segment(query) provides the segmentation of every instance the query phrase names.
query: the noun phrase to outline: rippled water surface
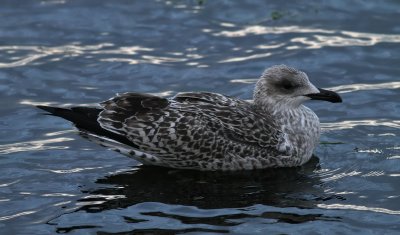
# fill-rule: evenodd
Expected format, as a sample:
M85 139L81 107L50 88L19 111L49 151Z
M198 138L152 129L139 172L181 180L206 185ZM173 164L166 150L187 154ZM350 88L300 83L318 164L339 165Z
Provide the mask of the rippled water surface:
M194 233L271 234L293 233L328 234L340 233L393 234L400 233L400 120L400 1L306 1L296 3L283 1L97 1L40 0L34 1L0 1L0 173L0 234L43 234L66 233L74 234L115 233L154 234ZM78 136L71 124L61 119L44 115L32 105L39 104L67 105L91 104L107 99L118 92L137 91L169 96L181 91L212 91L251 100L254 83L265 67L283 63L305 70L315 85L340 92L345 103L335 104L314 102L308 104L320 117L324 132L314 158L302 168L235 173L205 173L142 167L135 161L91 143Z

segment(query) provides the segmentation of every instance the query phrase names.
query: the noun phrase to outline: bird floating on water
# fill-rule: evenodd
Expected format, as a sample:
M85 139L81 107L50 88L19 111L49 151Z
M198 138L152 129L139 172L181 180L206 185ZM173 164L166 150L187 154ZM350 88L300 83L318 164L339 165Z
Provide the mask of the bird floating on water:
M333 102L343 102L337 93L315 87L309 80L307 75L303 72L285 65L277 65L266 69L256 84L252 102L214 93L204 92L191 92L179 93L170 99L142 93L123 93L101 103L99 107L76 107L66 108L43 106L37 106L53 115L61 117L72 122L86 138L135 159L144 164L183 169L210 170L247 170L274 167L293 167L302 165L308 161L319 141L320 125L317 115L302 103L308 100L323 100Z

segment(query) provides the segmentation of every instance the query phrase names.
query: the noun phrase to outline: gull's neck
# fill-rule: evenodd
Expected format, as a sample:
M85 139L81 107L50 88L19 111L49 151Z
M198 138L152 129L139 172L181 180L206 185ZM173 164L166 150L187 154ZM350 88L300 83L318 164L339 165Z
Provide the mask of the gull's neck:
M254 100L254 105L255 103L256 107L274 116L292 116L297 114L298 113L302 113L308 109L307 107L301 104L301 102L294 101L280 100L262 99L264 100Z

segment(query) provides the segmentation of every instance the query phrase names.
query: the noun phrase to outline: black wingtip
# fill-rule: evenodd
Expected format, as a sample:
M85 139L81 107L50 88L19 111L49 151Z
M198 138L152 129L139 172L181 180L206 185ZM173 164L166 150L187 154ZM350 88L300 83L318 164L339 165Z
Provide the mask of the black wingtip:
M54 107L49 106L37 105L36 107L52 114L54 114L56 112L56 108Z
M50 115L60 117L69 121L73 123L79 130L83 130L91 133L97 135L106 137L114 140L121 143L138 148L137 146L133 144L130 140L123 136L112 132L102 128L97 120L99 114L102 110L97 108L85 107L72 107L68 108L54 107L41 105L37 105L36 107L47 112L46 115Z

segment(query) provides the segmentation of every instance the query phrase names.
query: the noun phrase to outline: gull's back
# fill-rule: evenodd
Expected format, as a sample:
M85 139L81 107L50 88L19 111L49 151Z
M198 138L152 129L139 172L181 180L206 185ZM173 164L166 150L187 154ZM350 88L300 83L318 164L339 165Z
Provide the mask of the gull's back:
M252 103L218 94L201 92L197 93L181 93L170 99L138 93L126 93L101 103L103 109L99 115L98 122L101 127L116 134L124 136L133 144L135 151L126 154L144 163L178 168L187 168L205 170L229 170L250 169L280 166L285 163L280 161L278 156L287 154L278 150L283 141L281 129L271 116L256 108Z

